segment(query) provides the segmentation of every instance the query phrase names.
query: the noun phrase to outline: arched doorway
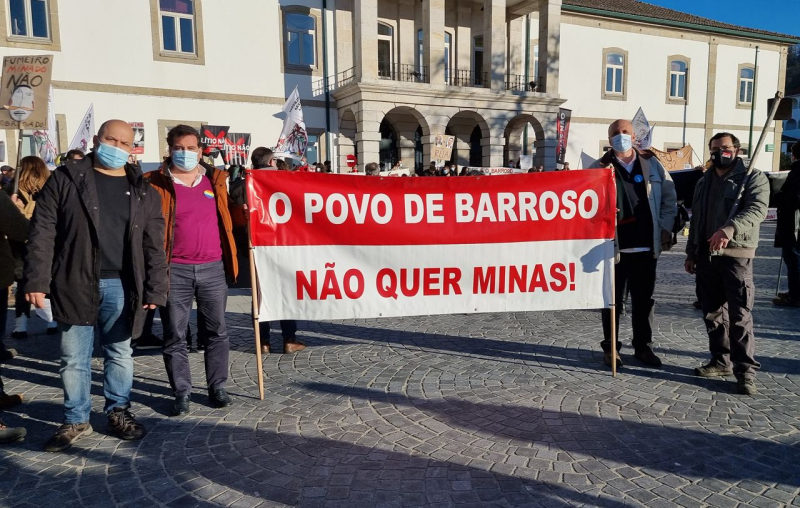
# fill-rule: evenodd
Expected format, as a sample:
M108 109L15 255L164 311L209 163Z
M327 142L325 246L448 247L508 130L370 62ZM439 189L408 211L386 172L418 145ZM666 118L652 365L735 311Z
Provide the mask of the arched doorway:
M380 125L379 131L381 135L379 157L379 163L383 165L386 170L392 168L399 156L397 146L397 134L391 123L384 119Z
M348 155L356 155L356 136L357 126L355 114L349 107L339 111L339 133L337 137L338 155L338 163L337 168L338 172L342 173L351 172L350 168L347 166L346 159Z
M460 166L472 166L479 167L488 165L487 159L483 145L491 138L488 124L478 112L465 110L457 113L450 118L446 131L457 137L453 154L453 161Z
M381 162L387 162L388 168L401 159L403 167L418 171L422 167L423 157L423 139L430 131L427 123L422 115L416 110L410 107L402 106L387 111L380 125L381 141Z
M524 154L533 156L532 161L534 166L545 165L545 155L542 149L544 138L544 132L540 122L531 114L520 114L510 120L507 125L505 131L504 164L511 161L517 162ZM528 146L522 146L527 137ZM556 169L554 167L545 167L546 170Z

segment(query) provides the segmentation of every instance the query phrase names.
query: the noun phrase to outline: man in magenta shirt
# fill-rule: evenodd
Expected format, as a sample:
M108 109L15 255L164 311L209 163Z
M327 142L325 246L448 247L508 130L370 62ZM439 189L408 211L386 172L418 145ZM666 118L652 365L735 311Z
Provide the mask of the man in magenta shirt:
M170 267L170 289L167 304L161 315L164 323L164 347L163 352L166 368L175 399L173 410L175 416L187 414L190 409L191 377L186 339L186 332L193 300L197 299L198 325L203 327L202 333L207 339L205 354L205 368L210 404L219 408L227 406L231 401L225 389L228 373L229 343L225 323L225 312L227 297L227 280L235 280L237 275L236 249L232 233L232 221L228 206L227 173L200 162L200 135L193 127L180 125L169 131L167 140L170 150L170 156L160 170L149 173L151 185L161 194L164 218L166 223L165 248Z

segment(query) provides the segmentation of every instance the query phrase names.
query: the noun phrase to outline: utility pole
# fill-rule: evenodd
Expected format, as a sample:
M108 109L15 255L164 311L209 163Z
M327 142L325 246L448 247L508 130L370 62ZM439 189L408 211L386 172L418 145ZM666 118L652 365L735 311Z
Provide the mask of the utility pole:
M689 74L690 70L688 66L687 66L685 74L684 93L684 104L683 127L683 131L682 142L683 146L686 146L687 115L688 105L689 81Z
M753 151L753 131L755 107L757 94L758 70L758 62L759 46L756 47L754 70L754 77L751 104L750 126L749 131L748 154L748 159L752 161L753 157L752 149Z

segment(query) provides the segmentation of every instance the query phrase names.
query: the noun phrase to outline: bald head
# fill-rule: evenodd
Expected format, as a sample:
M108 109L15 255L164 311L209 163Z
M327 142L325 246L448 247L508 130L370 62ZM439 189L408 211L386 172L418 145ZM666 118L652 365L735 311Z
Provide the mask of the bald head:
M98 133L94 138L94 144L95 150L100 143L117 147L129 153L130 153L133 147L133 141L134 135L133 130L127 122L115 119L104 122L100 127Z
M613 122L608 129L608 140L614 150L618 155L631 156L633 150L631 147L636 138L631 121L620 119Z

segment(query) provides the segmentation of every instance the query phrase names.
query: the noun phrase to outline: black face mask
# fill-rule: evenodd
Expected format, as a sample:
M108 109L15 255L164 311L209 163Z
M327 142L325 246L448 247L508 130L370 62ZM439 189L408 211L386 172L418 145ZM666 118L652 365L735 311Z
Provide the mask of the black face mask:
M734 162L735 158L735 152L730 150L719 150L710 154L713 165L717 168L724 168L730 166Z

